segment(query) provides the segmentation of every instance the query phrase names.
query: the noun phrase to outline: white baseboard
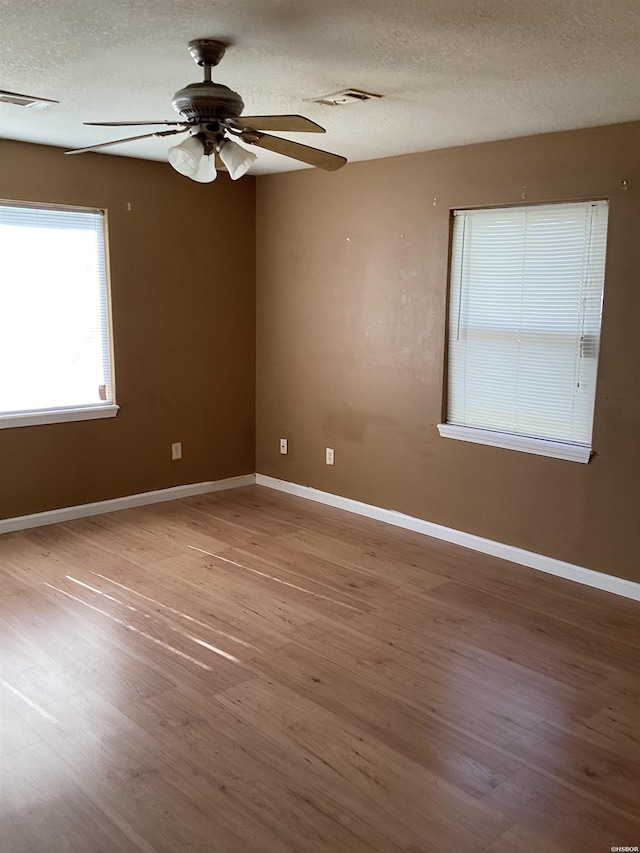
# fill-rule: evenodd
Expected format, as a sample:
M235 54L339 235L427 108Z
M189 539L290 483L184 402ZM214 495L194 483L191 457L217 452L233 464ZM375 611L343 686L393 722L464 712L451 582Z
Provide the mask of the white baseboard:
M111 499L6 519L0 519L0 534L30 528L48 525L90 516L202 494L236 488L254 484L256 480L255 473L220 480L184 485Z
M413 517L399 512L378 507L308 487L256 473L256 484L274 489L413 531L513 562L521 565L631 599L640 601L640 583L599 572L536 553Z
M17 517L0 519L0 534L62 522L80 518L202 494L257 484L413 531L576 582L631 599L640 601L640 584L556 559L404 514L297 484L260 474L250 474L220 480L184 485Z

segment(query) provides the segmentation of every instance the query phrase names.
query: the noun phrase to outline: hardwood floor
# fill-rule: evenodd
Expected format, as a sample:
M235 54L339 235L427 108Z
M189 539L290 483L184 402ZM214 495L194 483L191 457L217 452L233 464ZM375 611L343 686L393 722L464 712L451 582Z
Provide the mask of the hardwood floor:
M408 532L258 487L251 487L0 536L0 848L3 853L154 851L397 853L468 853L593 853L640 843L640 604L622 599Z

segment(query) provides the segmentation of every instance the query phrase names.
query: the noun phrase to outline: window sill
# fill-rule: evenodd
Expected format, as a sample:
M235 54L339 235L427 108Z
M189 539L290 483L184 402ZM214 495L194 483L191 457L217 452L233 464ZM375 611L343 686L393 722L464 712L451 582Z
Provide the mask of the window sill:
M500 432L445 423L437 425L440 436L475 443L508 449L570 461L588 463L591 456L591 448L586 446L521 436Z
M0 415L0 429L76 421L109 418L115 417L119 409L117 404L63 409L53 409Z

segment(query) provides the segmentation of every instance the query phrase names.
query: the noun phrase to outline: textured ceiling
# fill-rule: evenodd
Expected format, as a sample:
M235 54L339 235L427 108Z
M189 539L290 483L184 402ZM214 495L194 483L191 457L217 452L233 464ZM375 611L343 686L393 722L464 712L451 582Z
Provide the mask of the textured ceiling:
M229 39L234 43L212 76L241 94L247 114L301 113L327 127L325 136L283 135L359 160L529 134L640 119L640 0L395 0L138 0L0 0L0 88L60 100L42 112L0 103L0 137L76 148L128 135L109 128L84 128L83 120L176 119L170 103L175 90L202 77L186 50L188 41L199 36ZM306 100L350 86L382 94L384 99L338 107L319 106ZM107 149L110 154L163 160L172 141L153 139ZM301 166L278 155L260 151L253 173L277 172Z

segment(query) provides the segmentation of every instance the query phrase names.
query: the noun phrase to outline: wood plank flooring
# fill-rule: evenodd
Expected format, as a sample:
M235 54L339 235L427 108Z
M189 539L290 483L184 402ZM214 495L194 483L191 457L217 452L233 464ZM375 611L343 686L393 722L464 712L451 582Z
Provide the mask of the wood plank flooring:
M428 538L258 487L250 487L0 536L0 850L4 853L98 852L285 853L443 853L593 853L640 843L640 605Z

